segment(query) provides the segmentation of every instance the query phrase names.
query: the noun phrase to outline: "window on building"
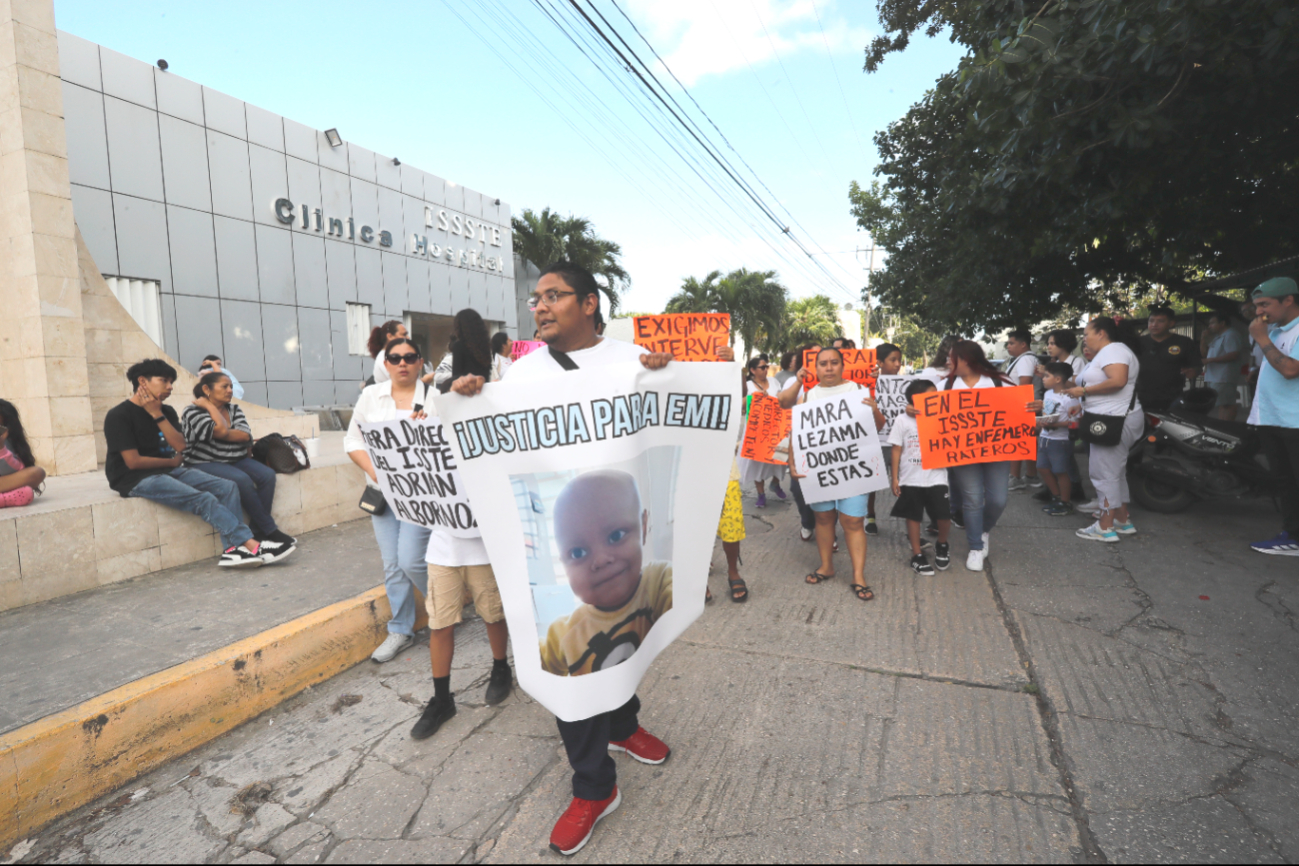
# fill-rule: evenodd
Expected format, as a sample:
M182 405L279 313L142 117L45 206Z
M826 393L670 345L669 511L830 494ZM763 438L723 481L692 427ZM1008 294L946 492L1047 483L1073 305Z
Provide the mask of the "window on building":
M371 329L371 304L349 303L346 306L346 323L348 338L348 351L350 355L357 355L368 356L368 342Z
M160 348L164 345L161 325L160 284L157 280L137 279L119 276L105 276L105 280L113 294L140 327Z

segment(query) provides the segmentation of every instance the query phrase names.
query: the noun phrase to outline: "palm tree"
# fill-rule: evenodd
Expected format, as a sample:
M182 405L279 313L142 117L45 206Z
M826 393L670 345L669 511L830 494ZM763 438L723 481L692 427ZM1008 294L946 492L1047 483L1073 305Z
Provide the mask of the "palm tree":
M787 290L778 282L774 271L752 271L742 268L722 277L720 271L712 271L701 282L693 277L687 278L678 292L666 304L666 313L698 312L718 312L730 315L730 344L734 346L737 335L750 352L757 346L759 340L780 331L787 298Z
M582 266L596 276L601 290L608 299L610 319L617 312L620 297L630 285L630 277L620 263L620 244L598 237L588 219L574 216L563 217L548 207L538 214L528 208L512 219L514 251L527 261L542 269L560 260L566 260Z
M812 343L827 345L839 334L840 328L836 307L832 300L824 295L816 295L795 300L787 304L783 322L783 340L787 346L797 346Z

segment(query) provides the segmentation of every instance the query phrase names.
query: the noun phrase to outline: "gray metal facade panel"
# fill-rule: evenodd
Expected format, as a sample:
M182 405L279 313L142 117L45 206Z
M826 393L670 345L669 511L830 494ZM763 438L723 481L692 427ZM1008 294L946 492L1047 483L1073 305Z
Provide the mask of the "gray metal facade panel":
M321 168L316 164L290 156L287 161L288 185L287 194L296 207L294 229L301 230L301 207L306 204L310 212L319 206L321 190Z
M268 382L279 381L301 381L302 375L300 344L296 307L262 303L260 307L263 331L266 378Z
M430 283L430 269L432 265L426 260L418 258L407 258L406 263L407 271L408 305L407 309L419 312L430 312L432 307Z
M58 30L57 37L60 71L60 76L64 82L71 82L96 91L102 91L102 78L98 45L75 35Z
M201 127L164 114L158 114L165 195L167 203L197 210L211 211L212 200L205 129Z
M251 175L248 151L248 144L244 141L215 130L208 129L207 138L212 194L212 209L215 214L246 220L252 220Z
M351 202L351 180L346 174L327 168L319 168L319 190L312 203L322 207L326 216L345 220L352 215Z
M384 305L383 278L380 254L377 250L359 244L353 247L356 265L357 301L371 305L372 313L381 315L385 312Z
M424 182L425 172L404 163L400 167L401 184L400 189L403 194L413 196L418 199L424 199Z
M259 107L249 104L245 104L248 138L249 142L281 153L285 153L285 141L283 120L280 116Z
M429 266L430 276L429 280L430 302L429 312L440 315L453 315L451 292L451 273L452 269L445 264L445 260L430 261Z
M334 377L334 368L331 349L331 334L330 311L325 309L314 309L299 307L297 311L298 319L298 332L301 345L302 373L304 380L332 381ZM342 350L346 352L345 342Z
M375 166L376 182L382 187L400 192L402 183L401 167L394 164L392 157L375 154Z
M244 102L205 86L203 90L204 109L207 127L242 140L248 140Z
M352 177L350 182L352 213L355 218L357 237L357 241L361 240L361 227L367 225L377 232L380 228L378 205L378 187L373 183Z
M251 180L254 221L261 224L281 228L287 228L276 216L273 205L276 200L285 196L288 188L286 158L283 153L254 144L249 144L250 176Z
M383 252L381 256L381 266L383 274L384 309L392 318L400 318L409 307L409 300L405 258L398 254Z
M224 352L223 359L242 381L266 381L266 366L263 348L263 335L261 311L262 304L247 301L229 300L223 298L220 303Z
M157 108L152 66L105 47L100 46L100 63L104 93L152 110Z
M210 213L168 205L167 212L169 241L172 261L173 291L179 294L194 295L215 298L219 296L213 218Z
M286 409L304 405L302 397L302 383L298 381L289 382L281 381L266 381L267 393L267 405L273 408Z
M405 232L403 225L403 213L402 196L399 192L380 185L377 189L379 215L376 230L382 230L390 232L392 236L392 246L389 250L400 253L404 253L406 249L404 242Z
M223 341L222 316L221 304L217 299L175 295L173 299L178 331L178 345L174 357L188 370L197 372L203 358L208 354L220 354L226 362L231 360ZM237 364L228 364L245 385L253 369L239 369Z
M469 306L469 274L467 270L459 267L448 268L450 281L450 308L453 314Z
M114 222L117 230L118 264L119 276L158 281L164 291L172 291L172 286L165 206L160 202L113 194Z
M164 200L157 113L135 104L106 95L104 102L111 184L114 192L145 198L160 202Z
M70 185L75 221L96 264L103 273L116 274L118 270L117 244L111 193L105 190L74 184Z
M330 146L324 131L313 131L316 145L316 158L320 165L342 172L349 172L349 154L350 146L348 142L344 141L337 147Z
M261 303L292 305L296 303L296 298L292 238L290 232L281 228L259 225L255 225L257 255L256 260Z
M169 355L174 358L178 358L178 336L175 303L175 294L160 294L162 335L163 343L161 348Z
M213 218L215 234L220 296L224 299L232 299L255 302L259 301L258 279L254 227L252 223L214 214Z
M325 240L320 237L296 232L292 234L294 271L297 290L297 303L300 307L329 308L329 295L325 255Z
M199 126L205 126L202 91L201 85L170 73L154 69L154 80L159 110L165 114L184 120Z
M319 159L317 152L317 134L316 130L285 117L283 122L284 126L285 151L287 155L312 163L319 164Z
M357 301L356 265L352 244L332 240L324 240L325 248L329 308L336 311L344 310L347 303Z
M302 383L303 394L302 405L309 406L329 406L334 405L335 385L332 379L328 381L313 381L308 379Z
M376 159L374 152L354 144L348 143L348 166L347 171L352 177L375 183L377 179L375 163Z
M268 402L266 384L264 381L249 381L240 377L241 384L243 384L245 391L244 402L265 406L269 405Z
M65 81L62 85L70 182L105 190L111 189L107 138L102 94Z

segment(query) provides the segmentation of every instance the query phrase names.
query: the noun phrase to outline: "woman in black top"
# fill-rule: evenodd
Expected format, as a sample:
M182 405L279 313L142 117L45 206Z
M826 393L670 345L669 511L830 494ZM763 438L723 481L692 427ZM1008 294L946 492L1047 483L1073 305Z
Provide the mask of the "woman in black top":
M239 491L240 503L248 514L250 526L257 541L271 541L292 547L297 540L280 531L271 514L276 484L275 471L249 456L253 440L251 428L239 407L232 402L233 392L231 380L223 371L205 374L194 387L195 402L184 409L180 425L187 444L184 454L185 466L234 482Z
M442 393L447 393L452 382L466 375L480 376L490 382L492 367L492 351L487 327L479 313L470 307L457 313L453 321L450 349L452 356L452 377L438 387Z

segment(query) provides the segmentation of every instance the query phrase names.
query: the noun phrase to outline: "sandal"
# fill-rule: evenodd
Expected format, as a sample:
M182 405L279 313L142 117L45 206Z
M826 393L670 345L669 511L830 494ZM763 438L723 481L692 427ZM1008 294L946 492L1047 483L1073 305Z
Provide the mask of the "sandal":
M867 602L874 600L875 596L872 590L869 586L853 583L849 588L856 595L858 599Z
M824 575L815 571L808 574L805 579L806 583L814 585L833 579L834 575Z
M713 596L710 588L706 587L706 591L705 602L707 604L713 602Z
M736 603L741 603L746 602L749 594L745 581L741 578L727 579L730 586L731 600Z

